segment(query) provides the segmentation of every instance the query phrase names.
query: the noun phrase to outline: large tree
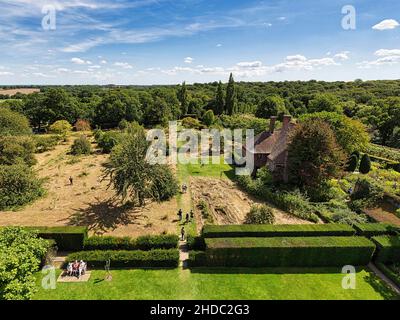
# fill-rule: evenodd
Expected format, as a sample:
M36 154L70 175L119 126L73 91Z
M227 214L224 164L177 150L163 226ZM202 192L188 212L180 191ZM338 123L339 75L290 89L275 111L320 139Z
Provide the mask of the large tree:
M228 115L232 115L234 113L236 101L236 96L235 83L232 72L230 75L230 76L226 91L226 96L225 111Z
M219 81L215 98L215 113L216 115L220 115L224 113L224 106L225 104L224 95L222 83L223 82Z
M326 93L320 93L322 94L318 94L309 102L308 109L309 112L320 112L324 111L331 112L335 112L342 113L343 110L339 103L338 99L335 95Z
M182 115L186 115L188 112L188 95L186 86L186 82L183 82L178 91L177 95L180 102L181 107L181 111Z
M146 199L158 201L168 200L177 193L178 188L176 180L172 172L168 166L163 164L152 164L146 157L150 144L146 139L145 129L137 124L131 124L127 129L127 133L124 140L113 149L110 158L110 162L106 169L106 174L110 179L111 183L117 194L123 201L128 200L134 205L141 206L145 204Z
M268 119L272 116L283 116L284 113L286 113L285 102L281 97L274 95L273 96L269 96L259 104L259 105L256 112L256 116L262 118Z
M312 188L317 188L329 179L334 177L338 177L342 172L346 158L343 151L336 141L335 135L329 124L319 119L309 119L298 124L290 136L288 148L288 155L289 177L291 182L301 187Z
M0 136L9 135L27 135L32 133L29 123L28 119L20 113L16 112L4 107L0 107Z
M349 156L356 151L364 151L368 147L369 143L369 136L367 132L367 128L360 121L353 119L347 117L347 116L333 112L318 112L320 113L307 114L301 117L300 116L300 121L309 120L321 120L327 122L331 127L335 134L336 139L338 143Z

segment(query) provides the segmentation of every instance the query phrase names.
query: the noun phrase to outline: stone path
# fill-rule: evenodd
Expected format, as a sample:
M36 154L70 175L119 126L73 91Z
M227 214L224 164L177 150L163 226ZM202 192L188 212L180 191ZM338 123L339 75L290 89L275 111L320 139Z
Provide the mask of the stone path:
M390 279L382 272L380 271L376 265L371 262L368 266L369 269L373 271L373 273L377 276L383 281L398 294L400 294L400 288Z

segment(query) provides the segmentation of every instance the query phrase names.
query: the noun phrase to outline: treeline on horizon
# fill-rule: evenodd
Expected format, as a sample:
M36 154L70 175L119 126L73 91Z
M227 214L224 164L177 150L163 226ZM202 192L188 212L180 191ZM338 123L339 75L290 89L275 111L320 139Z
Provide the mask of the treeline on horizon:
M207 111L212 110L215 115L229 115L249 114L261 118L268 118L272 115L280 116L285 112L296 118L304 114L323 111L336 112L361 121L367 126L373 142L392 147L400 148L400 80L382 80L368 81L356 80L352 82L298 81L272 82L234 82L232 76L228 83L215 82L202 84L163 85L145 86L88 85L64 86L29 86L29 88L38 88L41 92L26 95L18 93L12 97L0 95L1 105L22 113L27 116L33 127L44 127L58 120L66 120L73 124L79 119L89 120L93 127L110 128L117 127L121 120L136 121L146 126L165 125L168 121L182 118L188 116L202 120ZM27 86L2 86L8 89L22 88Z

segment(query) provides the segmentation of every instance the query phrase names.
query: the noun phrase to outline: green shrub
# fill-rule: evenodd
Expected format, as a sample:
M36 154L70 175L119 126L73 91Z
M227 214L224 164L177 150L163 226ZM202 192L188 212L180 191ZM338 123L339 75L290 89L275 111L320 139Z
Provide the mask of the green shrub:
M214 114L212 110L208 110L204 115L202 121L203 119L203 123L207 126L211 126L215 121L215 117Z
M20 163L24 163L30 166L36 164L36 160L34 155L35 149L35 144L33 140L29 137L23 136L5 136L0 138L0 164L9 165Z
M203 129L204 127L199 120L196 119L191 117L187 117L182 120L182 125L184 128L191 129Z
M88 120L80 119L78 119L75 124L74 126L76 131L90 131L91 129L91 128L90 124Z
M377 250L375 257L376 261L385 263L394 262L400 262L400 236L378 236L371 239L376 244Z
M80 227L64 226L62 227L23 227L25 229L36 232L40 238L47 239L53 239L56 243L59 251L67 251L82 250L85 240L87 237L87 227Z
M272 209L265 205L253 205L251 208L250 212L246 215L244 224L274 224L275 221L275 217L273 213Z
M204 238L200 236L196 236L188 235L187 238L187 244L188 250L199 251L204 251L205 249L205 242Z
M73 253L67 256L66 261L69 262L77 260L83 260L88 263L88 266L92 268L104 268L107 259L111 261L111 268L174 268L178 266L179 262L179 251L176 249L163 250L157 249L158 250L144 251L85 251Z
M27 166L23 164L18 164L14 165L0 165L0 210L5 210L14 209L28 204L44 195L45 191L42 187L42 180L38 179L33 171Z
M376 265L380 271L382 271L384 275L385 275L391 280L398 286L400 286L400 274L396 272L391 268L387 266L384 263L378 262L377 261Z
M174 235L158 235L156 236L143 236L139 237L136 239L136 243L137 249L141 250L162 249L170 249L177 248L179 239L178 236Z
M206 258L207 266L230 267L319 267L352 265L357 266L362 266L366 265L371 261L375 248L374 244L369 240L364 237L287 237L265 238L210 238L206 239Z
M368 237L368 238L376 236L387 235L394 235L400 232L400 228L386 223L357 223L352 227L356 230L356 234L360 236Z
M53 150L62 139L62 137L58 135L47 135L43 136L41 135L35 135L34 134L33 139L35 146L35 153L42 153L48 151Z
M355 186L354 191L351 195L351 200L354 201L359 200L363 201L357 205L364 208L373 207L377 205L383 199L384 195L384 191L382 187L378 182L373 179L369 177L363 177L358 179Z
M136 239L128 237L91 237L85 240L84 245L84 250L142 250L146 251L156 249L170 249L177 248L179 239L177 235L153 235L151 236L141 236Z
M188 266L191 267L198 267L207 266L207 257L205 252L201 251L192 251L189 253Z
M355 234L355 230L347 224L331 224L318 224L296 225L207 225L203 227L202 234L204 238L209 238L252 237L305 237L312 236L310 237L325 236L351 236Z
M92 150L91 144L87 137L83 135L82 135L77 139L76 139L71 147L71 154L76 155L87 155L91 154Z
M123 134L119 132L113 131L107 131L109 132L102 133L96 141L97 141L98 145L102 150L103 153L110 153L115 146L120 142L123 137Z
M8 227L0 229L0 300L27 300L31 298L37 289L35 277L35 272L39 270L40 263L48 250L50 243L41 239L38 239L35 233L27 231L17 227Z
M65 136L70 132L71 132L73 127L72 126L68 121L64 120L60 120L55 122L49 127L49 132L52 133L60 135Z
M360 163L360 167L359 169L360 173L364 174L368 174L371 170L371 161L368 155L369 154L364 154L361 159Z
M0 136L11 135L9 136L22 135L28 135L32 133L32 131L29 125L29 122L27 118L21 114L4 107L0 108Z

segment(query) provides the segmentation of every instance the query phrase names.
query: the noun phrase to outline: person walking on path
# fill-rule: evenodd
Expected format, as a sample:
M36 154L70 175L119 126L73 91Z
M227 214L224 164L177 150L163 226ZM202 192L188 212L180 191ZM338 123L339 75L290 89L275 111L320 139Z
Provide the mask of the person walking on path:
M189 213L187 213L186 216L186 223L188 223L190 221L189 217Z
M69 178L70 185L72 186L73 184L73 179L71 175Z
M184 241L185 239L185 229L183 226L181 229L181 241Z
M177 214L180 222L182 219L182 209L179 209L178 214Z

